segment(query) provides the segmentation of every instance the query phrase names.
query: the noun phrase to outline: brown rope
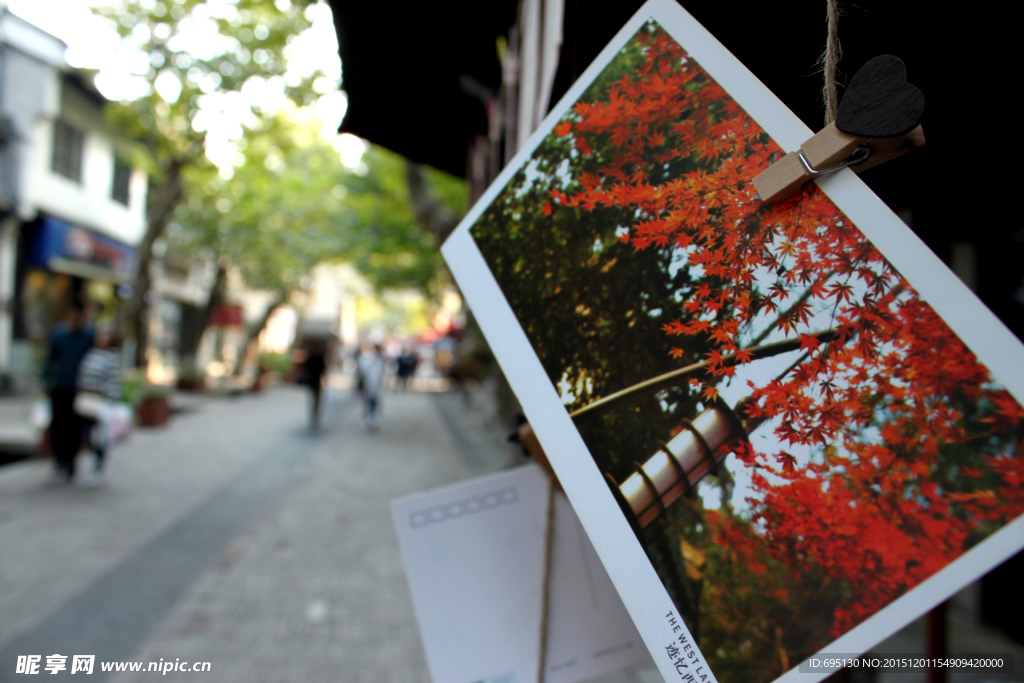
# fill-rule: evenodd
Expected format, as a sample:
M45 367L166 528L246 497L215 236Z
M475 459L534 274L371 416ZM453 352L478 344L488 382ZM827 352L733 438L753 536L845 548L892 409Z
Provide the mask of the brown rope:
M539 654L538 663L537 683L544 683L546 665L549 606L550 600L550 586L552 567L553 544L555 529L554 513L555 509L555 497L557 486L553 475L548 472L549 488L547 502L546 522L544 546L544 569L542 581L542 602L541 609Z
M836 120L838 107L837 78L837 65L842 57L842 50L839 39L838 30L839 11L838 0L827 0L827 39L825 48L819 60L823 70L824 78L823 96L826 108L825 119L825 126Z

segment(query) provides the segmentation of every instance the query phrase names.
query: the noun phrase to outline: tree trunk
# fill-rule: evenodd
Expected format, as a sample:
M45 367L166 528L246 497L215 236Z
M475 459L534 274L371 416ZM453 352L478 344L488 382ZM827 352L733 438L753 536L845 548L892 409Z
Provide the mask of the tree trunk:
M181 356L183 366L194 365L203 336L209 326L214 310L224 302L227 277L227 271L223 261L218 260L216 275L206 303L202 310L194 328L188 331L188 335L181 339Z
M125 324L127 336L135 340L135 366L145 368L147 355L150 299L148 295L151 287L151 268L154 244L164 233L172 215L183 194L181 171L186 162L177 158L168 163L163 181L150 192L150 201L146 212L147 230L138 249L137 272L133 291L126 308Z
M437 236L439 241L443 241L459 223L462 217L444 206L430 191L429 183L420 164L407 160L407 180L410 198L417 221L422 227Z
M259 336L266 327L275 309L285 304L288 299L288 292L282 292L267 308L259 323L251 328L245 342L241 347L234 373L236 377L241 375L244 368L249 358L255 351Z
M485 376L495 377L494 396L497 403L496 416L506 426L511 427L516 424L515 419L521 408L496 361L471 311L467 311L467 321L462 341L457 352L457 365L469 362L479 366ZM462 217L444 206L432 193L422 166L412 161L407 161L407 180L410 198L417 221L421 227L435 235L440 242L446 239L459 223Z

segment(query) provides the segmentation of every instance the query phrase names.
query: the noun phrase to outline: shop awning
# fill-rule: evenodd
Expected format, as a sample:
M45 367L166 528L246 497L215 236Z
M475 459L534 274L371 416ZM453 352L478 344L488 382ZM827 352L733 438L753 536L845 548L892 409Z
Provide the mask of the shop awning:
M135 265L135 249L110 237L52 216L42 216L30 243L28 264L84 279L123 283L133 280Z

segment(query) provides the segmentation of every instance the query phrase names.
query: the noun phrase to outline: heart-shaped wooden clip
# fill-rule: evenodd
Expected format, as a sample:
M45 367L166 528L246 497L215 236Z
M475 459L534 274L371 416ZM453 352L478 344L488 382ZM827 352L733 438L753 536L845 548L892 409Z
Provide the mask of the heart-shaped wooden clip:
M923 94L917 87L907 82L906 66L901 59L892 55L882 55L869 60L852 78L839 105L836 126L842 132L867 138L889 138L902 136L917 127L924 110L925 103Z
M906 81L906 67L902 60L892 55L881 55L870 60L854 75L840 104L837 120L803 143L798 151L789 153L753 179L760 198L767 202L779 201L793 195L808 180L848 167L858 173L924 145L925 141L922 127L918 123L924 111L924 97L920 90Z

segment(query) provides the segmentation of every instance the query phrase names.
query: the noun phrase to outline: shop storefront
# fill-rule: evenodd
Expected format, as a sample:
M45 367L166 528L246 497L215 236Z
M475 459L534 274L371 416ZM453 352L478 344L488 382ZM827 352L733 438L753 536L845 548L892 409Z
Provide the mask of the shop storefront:
M91 229L52 216L44 215L34 221L23 225L18 248L12 354L12 366L22 381L29 381L54 326L62 320L71 301L79 299L88 304L96 320L116 320L122 302L131 291L129 284L134 274L136 253L134 248Z

